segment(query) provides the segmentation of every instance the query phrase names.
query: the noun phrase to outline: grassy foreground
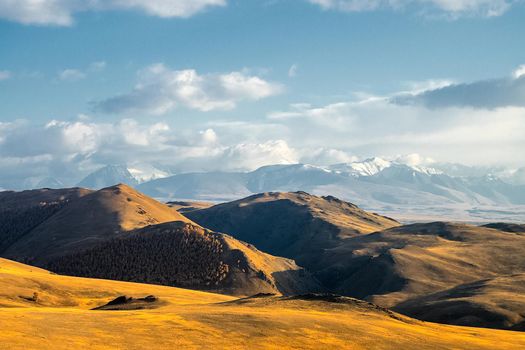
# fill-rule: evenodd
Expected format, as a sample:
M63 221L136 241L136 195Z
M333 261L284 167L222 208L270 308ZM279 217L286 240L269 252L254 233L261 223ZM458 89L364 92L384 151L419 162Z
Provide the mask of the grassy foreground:
M40 269L0 259L0 342L2 349L171 349L177 348L190 349L214 348L243 349L303 349L307 348L338 349L512 349L525 348L525 333L440 325L417 321L362 304L336 304L323 301L291 300L273 297L242 301L226 296L160 286L59 276ZM156 309L128 311L90 311L94 307L99 306L120 295L143 297L151 294L157 296L161 302Z

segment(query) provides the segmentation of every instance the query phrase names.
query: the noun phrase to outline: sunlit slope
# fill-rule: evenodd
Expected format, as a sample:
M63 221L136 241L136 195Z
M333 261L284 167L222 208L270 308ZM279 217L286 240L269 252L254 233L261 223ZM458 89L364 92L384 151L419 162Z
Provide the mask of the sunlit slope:
M319 290L318 283L292 260L272 256L231 237L204 229L179 213L175 209L146 196L126 185L121 184L90 193L67 203L56 212L34 228L19 236L0 256L30 263L60 273L69 275L165 285L225 293L235 295L245 295L267 292L293 294ZM0 239L6 234L0 231Z
M253 244L262 250L272 254L294 259L300 265L315 271L319 255L324 249L332 248L338 245L346 238L398 226L398 222L389 218L365 211L350 203L343 201L331 196L321 197L302 192L285 193L273 192L259 194L236 201L217 205L206 209L188 212L187 216L201 225L220 232L227 232L236 238Z
M235 301L232 297L158 286L59 276L42 270L0 259L0 343L3 349L77 349L81 348L100 349L171 349L175 348L194 349L210 348L219 349L414 349L516 349L525 347L525 333L501 331L440 325L416 321L353 299L341 299L336 302L307 298L269 297ZM153 294L165 303L155 309L130 311L90 311L92 307L101 305L119 295L141 297ZM35 292L39 294L36 302L19 297L31 297Z
M121 184L88 194L70 203L54 215L19 239L2 254L11 258L30 258L36 262L42 262L59 255L84 249L105 240L115 237L117 233L156 224L175 221L190 222L189 220L171 208L148 197L134 190L129 186Z

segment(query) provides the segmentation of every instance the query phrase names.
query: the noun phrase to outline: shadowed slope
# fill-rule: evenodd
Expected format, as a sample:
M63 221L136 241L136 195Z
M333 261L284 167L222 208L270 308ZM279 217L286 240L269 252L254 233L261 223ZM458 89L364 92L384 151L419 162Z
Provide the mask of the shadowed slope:
M498 277L460 285L450 289L433 294L409 300L396 306L396 311L411 315L416 318L434 322L440 322L458 325L465 325L492 328L511 329L525 331L525 273L520 274Z
M492 229L460 224L438 223L429 223L404 226L348 239L341 246L325 252L321 260L324 266L317 274L321 281L343 294L366 299L386 307L392 307L407 300L483 279L525 272L525 237L517 234L503 232Z
M180 289L140 284L59 276L42 270L0 259L0 305L12 307L0 309L0 342L5 349L23 349L56 350L76 348L105 349L154 349L173 348L198 349L206 348L225 349L241 348L245 349L266 348L291 349L418 349L516 349L525 347L525 333L446 326L416 321L358 301L346 300L343 304L312 298L251 298L237 303L230 297ZM101 306L121 295L127 295L140 298L153 293L163 303L153 310L91 311L94 307ZM39 296L37 303L18 296L31 296L35 291Z
M525 225L521 224L507 223L490 223L492 224L487 224L483 226L483 227L496 229L502 231L506 232L519 233L525 233Z
M48 265L50 269L63 274L158 284L218 292L235 295L248 295L263 292L294 294L320 290L318 283L306 272L300 268L291 260L272 256L259 251L254 247L225 235L206 230L194 224L179 222L174 222L145 227L125 234L117 238L76 254L66 255L51 261Z
M216 231L227 232L237 238L250 243L269 253L295 259L299 265L315 270L318 255L325 249L335 247L346 238L400 225L396 221L379 215L366 212L351 204L330 196L326 197L318 197L302 192L293 193L267 193L255 195L238 201L217 205L207 209L188 212L187 216L202 225Z
M78 188L55 190L45 189L17 192L8 191L0 192L0 255L15 242L19 240L40 224L48 219L69 203L90 193L92 191Z

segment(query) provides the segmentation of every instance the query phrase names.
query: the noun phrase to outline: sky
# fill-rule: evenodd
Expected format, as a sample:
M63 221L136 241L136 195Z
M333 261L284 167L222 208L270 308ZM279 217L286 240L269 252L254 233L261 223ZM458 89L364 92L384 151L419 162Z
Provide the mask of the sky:
M0 183L53 177L72 183L105 164L131 164L156 167L172 173L220 170L250 170L269 164L300 162L321 165L353 161L373 156L400 159L409 155L423 163L454 162L470 165L525 167L525 52L522 41L525 33L525 2L508 0L77 0L0 0Z

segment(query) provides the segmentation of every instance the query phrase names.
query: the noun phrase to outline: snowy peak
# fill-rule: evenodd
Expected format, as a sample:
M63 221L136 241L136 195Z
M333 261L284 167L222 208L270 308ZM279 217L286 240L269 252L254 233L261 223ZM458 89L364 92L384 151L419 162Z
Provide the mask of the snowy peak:
M149 181L167 177L171 174L167 172L159 169L149 164L134 164L127 167L127 169L130 173L139 183L143 183Z
M126 184L133 187L137 185L138 183L137 179L132 175L125 165L108 165L92 173L83 179L78 185L80 187L92 189L99 189L115 185L121 183Z
M355 162L338 164L330 166L329 169L335 172L345 175L356 177L374 176L382 172L386 169L394 167L399 168L405 168L415 173L419 173L427 175L435 175L443 173L435 169L422 166L409 165L401 162L385 160L384 158L374 157L361 161L357 161Z
M131 166L123 165L109 165L97 170L86 177L77 185L80 187L95 189L99 189L115 185L115 184L122 183L134 187L141 183L147 182L153 180L168 177L169 173L158 169L148 164L135 164Z

